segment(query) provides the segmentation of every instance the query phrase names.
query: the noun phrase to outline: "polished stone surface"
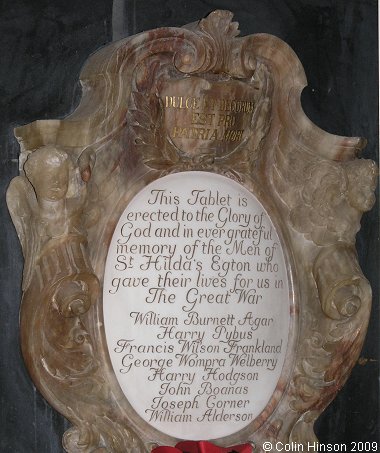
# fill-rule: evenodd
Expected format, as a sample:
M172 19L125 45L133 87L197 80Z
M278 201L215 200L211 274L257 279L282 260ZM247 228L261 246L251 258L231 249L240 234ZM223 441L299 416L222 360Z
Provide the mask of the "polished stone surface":
M234 181L214 173L190 171L167 176L153 182L136 195L121 216L113 236L108 253L103 290L103 310L107 344L114 371L125 396L139 415L157 429L171 436L189 439L220 438L236 433L251 423L267 406L278 384L287 352L291 316L294 311L293 300L289 295L289 282L281 241L264 207L249 191Z
M367 114L372 102L376 104L376 99L367 93L372 89L368 78L372 77L377 78L371 71L351 70L351 65L352 58L347 58L348 55L354 55L353 62L362 60L366 62L372 60L368 55L375 46L370 46L364 51L359 52L359 45L371 39L371 28L367 25L376 14L368 15L369 6L347 4L342 10L339 6L335 9L327 5L302 5L298 1L290 16L287 9L280 5L281 17L293 18L284 22L279 20L280 28L271 30L277 23L273 20L272 7L260 9L256 8L255 12L257 19L251 13L238 18L245 33L259 32L261 28L284 37L297 51L305 65L311 87L307 92L306 104L309 112L313 117L311 102L315 101L324 112L319 116L314 116L318 123L333 132L368 136L371 142L367 150L368 156L374 148L371 138L376 133L376 113L371 116ZM368 381L367 376L373 372L376 377L375 363L371 359L376 358L377 342L368 343L367 350L367 357L371 360L362 362L365 366L354 371L353 389L349 398L340 397L341 406L335 406L335 416L327 423L321 425L322 433L330 433L326 439L330 440L332 436L339 436L340 431L344 433L340 440L355 439L367 432L363 441L375 434L377 417L371 416L369 422L364 422L362 417L371 412L368 407L377 400L371 397L370 402L361 396L368 392ZM4 451L23 451L23 446L9 446L14 442L18 445L22 445L23 439L35 439L24 444L29 446L34 443L36 451L55 451L54 437L50 436L34 435L36 431L28 424L31 416L23 407L18 410L26 397L21 398L17 397L12 398L11 411L17 411L17 418L27 415L27 421L23 424L26 428L18 437L3 436ZM14 109L22 110L18 105L21 99L27 100L22 108L23 112L28 104L30 109L34 109L27 121L41 116L37 107L40 102L56 104L51 95L39 95L38 91L28 90L22 98L13 99L6 113L13 123L20 122L20 115L16 120ZM4 17L7 21L7 27L12 27L23 22L29 24L21 33L25 33L36 25L29 19L37 16L37 10L26 10L25 15L21 6L17 11L18 5L13 6ZM17 353L8 354L9 350L17 351L17 340L16 329L8 327L2 331L6 335L2 343L7 351L6 359L10 364ZM366 274L370 276L376 274L375 268L366 266L366 260L371 263L371 257L376 251L376 247L371 247L366 254L364 241L360 235L358 244L361 260L366 269ZM15 326L17 323L17 299L14 295L14 290L6 287L3 294L8 294L4 310L11 315ZM141 27L146 28L162 25L165 19L177 26L179 22L189 22L197 17L187 18L182 21L174 20L174 15L170 20L170 14L165 16L170 9L168 4L159 11L163 16L163 22ZM349 417L348 422L341 419L346 417L342 407L348 407L352 403L355 410L365 402L365 410L361 416ZM42 426L46 421L42 402L37 398L37 402L35 419L38 426ZM67 17L67 10L63 11L47 9L41 23L48 21L53 17ZM39 66L37 60L37 65L28 65L29 78L23 83L28 86L38 77ZM343 90L339 96L343 101L334 108L331 104L331 99L338 90ZM138 6L136 12L137 22L147 20L147 15L143 15L144 6ZM370 217L366 217L363 224L366 231L375 231L374 224ZM49 47L53 51L44 54L52 59L61 56L61 52L54 52L52 48L44 45L44 53ZM8 390L12 389L17 381L13 379L9 380L4 378ZM62 78L57 65L53 65L54 71L53 75L58 81ZM70 105L71 93L65 98L70 100L64 101L63 87L57 96L62 96L62 102L66 102L66 106ZM335 420L340 427L345 426L347 431L336 430L332 425ZM56 116L67 112L67 106L61 110L47 116ZM26 387L31 390L25 376L20 379L25 383L22 387L26 393ZM356 102L352 105L352 93L351 88L354 84ZM28 55L35 59L38 49L34 49ZM251 28L244 22L250 18L255 27ZM75 23L64 22L64 27L76 27ZM17 156L16 149L8 146L13 157ZM82 32L89 36L96 34L87 29ZM35 96L35 103L28 102L28 96ZM16 87L19 79L13 77L11 81ZM366 375L366 380L358 380L361 373ZM342 110L352 112L347 116L342 115ZM14 395L19 395L21 385L17 385L17 390ZM47 89L53 89L53 83L46 84ZM13 241L9 241L8 247L16 247ZM340 83L334 82L334 74L341 74L342 70L343 76L336 75L336 80ZM342 42L338 38L352 36ZM11 67L15 72L17 67L17 63ZM302 19L297 27L297 17ZM14 39L18 40L18 34L13 34ZM88 51L83 53L83 58L87 57ZM98 12L91 7L95 16ZM270 21L266 24L265 19L270 17ZM302 36L297 44L297 36ZM7 391L7 395L12 395L12 391ZM45 112L50 108L42 107ZM189 14L185 7L184 14ZM16 370L19 366L10 367ZM326 59L326 51L330 58ZM371 396L377 391L373 389ZM41 34L37 39L43 39ZM315 65L315 70L309 69ZM363 426L357 432L358 426ZM323 82L318 83L319 77ZM358 18L350 22L353 17ZM357 21L364 18L364 22ZM307 31L302 28L308 26ZM34 393L30 393L32 400ZM328 66L325 61L330 61ZM316 55L322 57L319 60ZM72 39L76 36L74 32ZM27 60L23 58L26 65ZM352 120L357 117L357 121Z

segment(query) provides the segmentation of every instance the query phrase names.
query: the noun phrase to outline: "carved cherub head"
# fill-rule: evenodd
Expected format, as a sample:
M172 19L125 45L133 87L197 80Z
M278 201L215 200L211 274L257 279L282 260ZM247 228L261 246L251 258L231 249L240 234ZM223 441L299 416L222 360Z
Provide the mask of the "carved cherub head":
M27 177L33 186L38 200L58 201L64 198L67 194L69 183L69 161L67 153L53 146L44 146L31 153L24 165L24 170Z
M357 159L347 163L346 168L348 180L348 197L351 205L359 211L364 212L371 209L375 202L375 198L374 191L377 185L378 167L373 161L365 159Z

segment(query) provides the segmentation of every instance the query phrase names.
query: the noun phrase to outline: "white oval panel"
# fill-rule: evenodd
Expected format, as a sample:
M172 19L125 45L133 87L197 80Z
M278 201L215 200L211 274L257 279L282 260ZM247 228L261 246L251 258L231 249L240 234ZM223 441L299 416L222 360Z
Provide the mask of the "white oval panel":
M166 434L183 439L214 439L235 433L253 421L267 405L278 383L286 353L290 320L289 286L285 261L279 238L267 213L256 197L241 185L223 176L204 172L185 172L167 176L153 182L137 194L126 208L118 223L109 249L104 280L104 319L107 343L114 371L125 396L138 414L153 427Z

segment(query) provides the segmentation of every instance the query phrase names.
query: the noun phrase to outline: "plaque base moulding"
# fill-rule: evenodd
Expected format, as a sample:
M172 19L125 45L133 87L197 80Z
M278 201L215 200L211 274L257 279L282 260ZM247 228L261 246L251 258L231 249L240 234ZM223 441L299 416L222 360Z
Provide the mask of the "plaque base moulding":
M159 28L106 46L90 57L81 74L83 98L75 113L62 120L41 120L14 130L21 146L20 175L12 181L7 194L7 202L22 245L25 260L21 317L21 338L24 358L34 383L51 405L73 423L62 439L67 452L121 452L150 450L153 445L175 445L180 439L211 440L222 447L252 441L259 451L264 441L305 444L316 441L312 425L345 382L358 357L366 331L371 302L371 290L358 265L354 242L362 214L373 206L377 169L372 161L357 158L366 140L330 135L312 124L302 111L299 97L306 82L302 66L293 51L280 39L264 34L241 37L230 12L217 10L198 23L179 28Z

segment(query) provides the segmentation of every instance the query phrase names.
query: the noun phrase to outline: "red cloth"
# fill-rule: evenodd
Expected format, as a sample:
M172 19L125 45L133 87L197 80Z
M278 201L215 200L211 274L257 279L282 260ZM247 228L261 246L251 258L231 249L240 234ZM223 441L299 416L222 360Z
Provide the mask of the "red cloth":
M167 446L163 446L157 447L152 450L152 453L252 453L252 446L250 443L237 445L225 448L217 446L209 442L205 441L183 441L178 443L177 443L175 447Z

